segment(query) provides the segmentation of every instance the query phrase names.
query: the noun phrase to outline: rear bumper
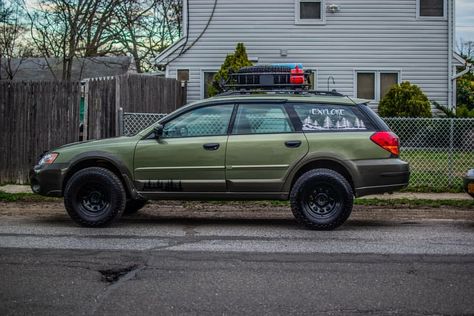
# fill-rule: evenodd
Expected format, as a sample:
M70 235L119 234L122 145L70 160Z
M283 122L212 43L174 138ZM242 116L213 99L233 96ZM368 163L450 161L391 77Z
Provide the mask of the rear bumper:
M362 179L356 185L355 191L357 197L372 194L378 194L397 191L407 186L409 182L410 172L408 163L396 158L392 159L385 159L365 160L357 161L355 162L358 173L358 179Z
M474 176L467 176L463 178L463 185L465 192L474 197Z
M30 170L30 179L31 187L33 192L41 195L48 196L58 197L62 196L62 185L65 173L62 164L54 164L53 164L40 167L36 166Z

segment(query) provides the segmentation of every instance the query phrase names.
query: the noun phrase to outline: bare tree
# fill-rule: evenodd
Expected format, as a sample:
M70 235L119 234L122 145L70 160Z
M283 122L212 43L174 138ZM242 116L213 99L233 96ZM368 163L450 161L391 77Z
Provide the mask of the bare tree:
M181 36L182 6L182 0L28 0L14 0L22 2L29 21L29 33L36 49L44 59L51 73L56 79L71 80L73 63L79 58L92 59L99 56L126 55L133 56L138 73L148 70L152 67L151 59ZM52 64L54 57L60 59L59 63Z
M173 42L181 36L182 0L125 0L115 11L115 18L116 22L111 24L110 34L116 35L116 42L124 54L131 55L134 59L137 71L138 72L148 71L152 66L151 59Z
M17 2L13 1L9 1L8 6L4 1L0 0L0 79L6 79L11 80L14 78L25 58L32 55L33 51L27 40L25 37L27 30L26 26L23 22L21 13L22 9L21 5ZM2 78L2 73L6 73L6 78Z
M465 41L465 40L461 38L456 44L458 54L462 56L464 58L469 60L473 60L474 58L474 41Z
M105 55L114 51L113 42L115 35L107 33L108 27L114 18L114 9L122 2L119 0L40 0L33 6L25 6L30 20L30 33L36 47L47 62L49 57L57 57L61 59L61 80L70 80L72 75L72 68L74 60L79 57L92 57ZM52 74L56 77L51 65L49 65Z

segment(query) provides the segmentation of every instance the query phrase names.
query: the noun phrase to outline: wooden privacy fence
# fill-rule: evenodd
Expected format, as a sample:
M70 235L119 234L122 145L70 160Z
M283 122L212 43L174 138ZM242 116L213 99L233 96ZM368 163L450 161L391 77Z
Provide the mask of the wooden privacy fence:
M22 184L28 182L28 172L38 159L39 155L44 151L68 143L77 141L79 136L79 114L80 88L78 82L10 82L2 81L0 87L0 183L17 183Z
M182 106L186 103L186 89L182 87L180 82L174 79L142 75L123 75L114 78L98 79L89 80L84 87L85 101L85 116L89 118L84 124L84 136L88 139L94 139L111 137L119 135L119 119L118 114L120 107L126 112L169 113Z
M81 95L81 84L77 82L63 82L59 81L45 82L22 82L0 81L0 184L7 183L28 183L28 171L35 163L42 152L64 144L79 141L79 127L80 121L79 114ZM118 110L122 107L125 111L144 112L168 113L185 104L186 100L186 93L177 80L140 75L125 75L119 77L104 79L95 79L87 81L82 90L85 103L84 139L97 139L118 136Z

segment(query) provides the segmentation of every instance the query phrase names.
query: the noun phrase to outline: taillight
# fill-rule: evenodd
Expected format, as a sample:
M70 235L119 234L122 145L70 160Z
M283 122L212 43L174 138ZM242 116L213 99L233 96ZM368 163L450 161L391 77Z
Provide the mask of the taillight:
M293 69L291 69L290 82L290 84L303 84L304 82L304 70L297 66Z
M397 135L392 132L384 131L380 131L382 132L377 132L373 134L370 138L372 141L384 149L396 156L398 156L400 152L399 149L399 139Z

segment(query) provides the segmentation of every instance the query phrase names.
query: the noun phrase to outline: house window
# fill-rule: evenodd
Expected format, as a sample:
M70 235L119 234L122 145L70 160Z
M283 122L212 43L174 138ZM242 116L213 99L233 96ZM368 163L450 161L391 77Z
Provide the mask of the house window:
M209 96L209 87L211 86L213 79L214 75L218 72L216 71L202 71L201 82L201 94L202 98L208 98Z
M358 73L357 76L357 97L359 98L368 99L372 100L375 99L375 73Z
M189 69L178 69L177 72L177 80L180 81L189 81Z
M358 98L359 98L377 101L381 100L387 93L393 85L398 84L400 81L399 71L358 71L356 78L356 94Z
M310 71L309 79L310 83L310 87L309 88L313 90L317 90L317 70L313 69L309 69Z
M444 18L445 16L445 10L446 0L419 0L417 1L418 7L418 11L417 13L418 17L425 18Z
M380 73L380 99L382 99L387 93L391 88L393 85L398 84L398 73Z
M295 24L324 24L325 20L324 0L295 0Z

